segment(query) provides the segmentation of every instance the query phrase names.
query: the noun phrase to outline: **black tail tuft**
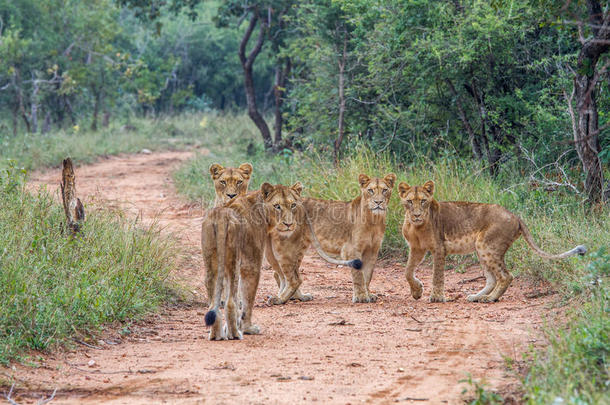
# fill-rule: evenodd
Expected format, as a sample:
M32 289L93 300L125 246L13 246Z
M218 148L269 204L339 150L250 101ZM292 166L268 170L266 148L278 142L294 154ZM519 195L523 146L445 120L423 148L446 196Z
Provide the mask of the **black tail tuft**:
M205 322L206 326L210 326L214 324L216 320L216 314L215 310L211 310L207 312L205 316Z
M575 248L577 250L577 254L581 256L583 256L587 253L587 249L584 245L580 245Z
M353 259L355 260L351 260L348 264L349 264L349 266L353 267L353 268L358 270L362 268L363 264L361 260L359 259Z

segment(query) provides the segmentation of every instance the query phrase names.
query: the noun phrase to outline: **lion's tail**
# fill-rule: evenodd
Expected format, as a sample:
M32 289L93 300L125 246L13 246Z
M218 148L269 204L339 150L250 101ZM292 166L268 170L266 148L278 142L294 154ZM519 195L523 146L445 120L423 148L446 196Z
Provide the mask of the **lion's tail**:
M207 327L215 324L218 311L221 305L224 288L225 274L225 265L228 230L230 223L230 219L225 215L219 215L218 221L213 226L215 235L218 267L217 272L217 279L215 285L214 295L211 303L213 307L205 314L205 323Z
M341 260L335 259L329 256L323 249L316 235L312 225L306 212L305 214L305 218L312 238L313 244L318 254L325 260L330 263L334 264L347 266L351 267L355 269L361 269L363 264L361 260L357 258L350 260Z
M554 260L566 258L577 254L582 256L587 253L587 248L583 245L579 245L570 250L556 255L552 255L544 251L536 245L527 227L523 221L519 217L518 219L519 221L520 231L529 247L538 255L544 258Z

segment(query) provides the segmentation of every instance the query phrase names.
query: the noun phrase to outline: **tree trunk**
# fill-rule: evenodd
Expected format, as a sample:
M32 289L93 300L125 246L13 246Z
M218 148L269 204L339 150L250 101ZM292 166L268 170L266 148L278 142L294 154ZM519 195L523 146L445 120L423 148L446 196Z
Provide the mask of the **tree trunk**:
M41 130L41 133L44 134L48 133L50 131L51 125L51 112L49 111L47 111L45 117Z
M474 131L470 123L464 110L462 105L461 100L454 86L450 79L446 79L449 88L455 100L456 106L461 119L464 126L468 134L471 147L474 158L478 161L482 161L483 155L481 150L481 146L479 140Z
M109 125L110 116L110 112L108 111L104 111L102 124L103 128L107 128Z
M92 131L97 131L98 127L98 121L99 111L101 99L101 91L96 91L96 89L93 89L94 95L95 97L93 114L91 128Z
M84 207L80 200L76 197L75 176L72 162L70 158L63 159L62 181L60 184L62 199L68 228L73 236L74 235L79 232L85 219L85 214Z
M601 55L610 49L610 12L603 13L599 1L594 0L587 0L589 19L594 36L586 40L581 40L582 44L574 71L574 84L572 93L568 100L569 111L571 116L573 129L575 146L585 174L585 190L591 203L596 203L604 200L604 182L602 165L599 155L601 148L599 137L600 130L596 99L596 88L600 79L606 74L610 61L596 72L596 67ZM574 97L576 105L576 117L572 103Z
M338 64L339 70L338 84L339 100L338 132L338 136L334 144L334 162L337 166L339 159L339 152L344 136L345 129L344 128L345 105L346 105L344 92L345 88L345 70L347 55L347 32L344 32L343 48L341 58Z
M490 174L494 176L497 174L498 164L501 156L498 149L496 147L492 148L489 144L486 129L488 125L491 129L492 125L489 120L486 107L484 103L484 96L478 92L476 85L473 80L471 89L473 96L475 99L479 108L480 119L481 121L481 136L482 144L487 156Z
M240 60L244 73L244 81L248 114L259 130L263 138L265 149L269 151L273 149L273 144L269 128L263 117L258 110L253 79L253 63L260 52L264 43L265 37L265 25L261 20L259 34L256 43L246 58L246 47L259 18L256 10L254 10L247 29L243 37L238 51Z
M39 108L37 97L39 90L39 84L37 80L33 79L32 81L33 89L32 87L31 104L30 109L31 111L30 116L31 128L31 132L34 133L38 132L38 106Z
M274 150L278 151L282 141L282 128L283 124L282 107L284 100L283 96L286 90L286 82L292 66L290 57L289 59L288 57L282 67L282 63L278 63L276 70L274 90L275 102L274 111L275 109Z

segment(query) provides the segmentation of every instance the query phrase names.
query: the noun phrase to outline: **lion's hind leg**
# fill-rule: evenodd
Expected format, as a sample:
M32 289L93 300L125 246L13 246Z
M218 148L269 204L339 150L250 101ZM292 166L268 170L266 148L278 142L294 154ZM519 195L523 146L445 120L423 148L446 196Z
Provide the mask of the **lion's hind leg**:
M495 258L494 265L496 266L497 282L493 290L488 295L484 295L479 298L479 302L493 302L498 300L505 292L513 280L513 276L508 271L503 256Z
M496 278L493 272L488 269L485 263L481 261L481 266L483 267L486 280L485 287L476 294L472 294L467 297L467 300L471 302L476 302L483 296L489 294L493 290L496 285Z

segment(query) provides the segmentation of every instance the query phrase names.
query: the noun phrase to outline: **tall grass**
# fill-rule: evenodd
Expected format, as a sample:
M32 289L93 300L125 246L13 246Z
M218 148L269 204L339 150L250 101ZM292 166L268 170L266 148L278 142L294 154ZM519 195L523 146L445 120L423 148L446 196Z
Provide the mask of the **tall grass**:
M0 160L13 159L26 169L57 166L65 157L69 156L79 163L88 163L100 156L107 155L115 155L121 153L135 153L143 149L160 150L185 149L192 145L201 145L203 132L200 126L201 115L185 114L179 117L162 117L154 119L132 118L128 122L115 121L108 128L104 128L94 131L76 126L71 128L56 130L47 134L41 134L19 133L16 137L8 133L5 126L3 132L0 124Z
M526 396L530 404L568 404L572 405L609 403L610 395L610 307L608 282L610 281L610 255L603 248L591 255L585 274L581 281L584 291L583 304L572 309L569 322L566 328L550 327L545 331L550 344L546 350L533 354L532 367L525 381Z
M25 349L44 350L65 342L72 337L97 332L102 324L140 316L153 310L169 296L171 283L167 282L176 251L171 240L161 236L155 229L124 219L120 212L90 211L81 233L72 239L64 231L64 211L43 188L34 194L25 191L24 173L11 166L0 173L0 363L4 364L20 356Z

